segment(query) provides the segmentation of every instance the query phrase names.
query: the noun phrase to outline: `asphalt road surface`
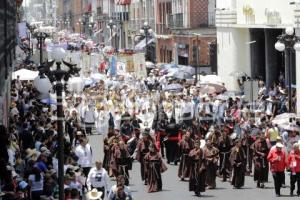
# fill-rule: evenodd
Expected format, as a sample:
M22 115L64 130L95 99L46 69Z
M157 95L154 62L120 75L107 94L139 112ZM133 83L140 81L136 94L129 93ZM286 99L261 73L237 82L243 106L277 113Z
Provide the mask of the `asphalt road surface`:
M168 165L168 169L163 175L163 191L155 193L147 193L147 188L143 183L141 179L140 172L140 165L138 162L134 162L132 171L130 171L130 188L132 192L134 200L194 200L198 199L219 200L270 200L276 198L274 189L273 184L273 179L270 173L269 176L269 182L265 184L267 188L261 189L256 188L256 184L253 180L253 177L246 176L245 187L241 189L233 189L229 182L221 182L219 178L217 178L217 189L209 190L203 193L201 197L196 197L193 192L188 192L188 182L186 181L184 182L179 180L177 176L177 172L178 166ZM94 155L94 161L98 160L103 158L103 140L102 136L98 135L94 135L89 137L89 141L93 149ZM286 174L286 188L281 189L282 196L277 198L293 199L300 198L295 196L290 198L289 193L289 175ZM115 182L111 180L110 185L116 184Z

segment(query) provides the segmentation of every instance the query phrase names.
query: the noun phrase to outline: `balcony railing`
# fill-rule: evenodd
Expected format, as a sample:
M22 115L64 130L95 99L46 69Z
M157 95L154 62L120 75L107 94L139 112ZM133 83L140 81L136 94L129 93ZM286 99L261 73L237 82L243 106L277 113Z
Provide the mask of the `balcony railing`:
M167 28L169 27L165 24L156 24L156 34L159 35L166 35L171 34L171 32L170 28Z

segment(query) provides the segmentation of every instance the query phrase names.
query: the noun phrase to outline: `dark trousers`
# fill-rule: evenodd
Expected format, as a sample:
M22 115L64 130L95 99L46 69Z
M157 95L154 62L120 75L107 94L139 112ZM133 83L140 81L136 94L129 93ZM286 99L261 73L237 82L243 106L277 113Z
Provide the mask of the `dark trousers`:
M295 174L292 174L291 172L290 183L290 190L292 194L295 189L295 183L297 183L297 195L300 195L300 172L299 172Z
M101 191L102 192L101 199L103 200L105 195L105 188L103 187L93 187L92 185L92 189L96 188L98 191L98 192Z
M94 127L94 123L85 123L85 128L86 134L92 135L92 128Z
M280 189L282 185L284 177L284 172L274 172L272 173L273 175L275 189L275 193L278 195L280 195Z

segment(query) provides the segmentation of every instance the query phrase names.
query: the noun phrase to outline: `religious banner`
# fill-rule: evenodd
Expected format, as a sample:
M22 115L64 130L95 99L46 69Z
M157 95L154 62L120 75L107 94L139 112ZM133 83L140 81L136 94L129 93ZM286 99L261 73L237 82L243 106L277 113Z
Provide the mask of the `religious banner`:
M110 68L110 75L112 76L116 76L117 70L117 65L116 67L117 63L117 60L115 56L113 56L111 57Z
M136 53L138 54L133 54L134 70L136 74L137 77L140 78L146 78L147 76L146 66L145 57L144 53Z
M125 63L125 69L127 73L130 73L135 72L134 67L133 60L133 56L131 55L126 55L122 54L124 55L118 55L118 61Z

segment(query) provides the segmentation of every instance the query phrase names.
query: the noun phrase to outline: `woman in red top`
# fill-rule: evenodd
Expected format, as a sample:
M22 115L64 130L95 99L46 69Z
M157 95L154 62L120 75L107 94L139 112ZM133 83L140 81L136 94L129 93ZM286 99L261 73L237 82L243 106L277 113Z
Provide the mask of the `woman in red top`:
M286 164L285 165L286 156L284 151L282 151L283 145L280 143L276 143L276 151L275 149L270 151L267 158L270 163L272 175L273 175L274 182L276 195L277 197L280 196L280 188L281 188L284 176L284 172Z
M293 196L293 192L295 188L295 184L297 181L297 195L300 196L300 154L299 145L300 144L296 143L293 146L293 150L289 153L287 161L287 169L288 167L291 171L290 184L290 195Z

